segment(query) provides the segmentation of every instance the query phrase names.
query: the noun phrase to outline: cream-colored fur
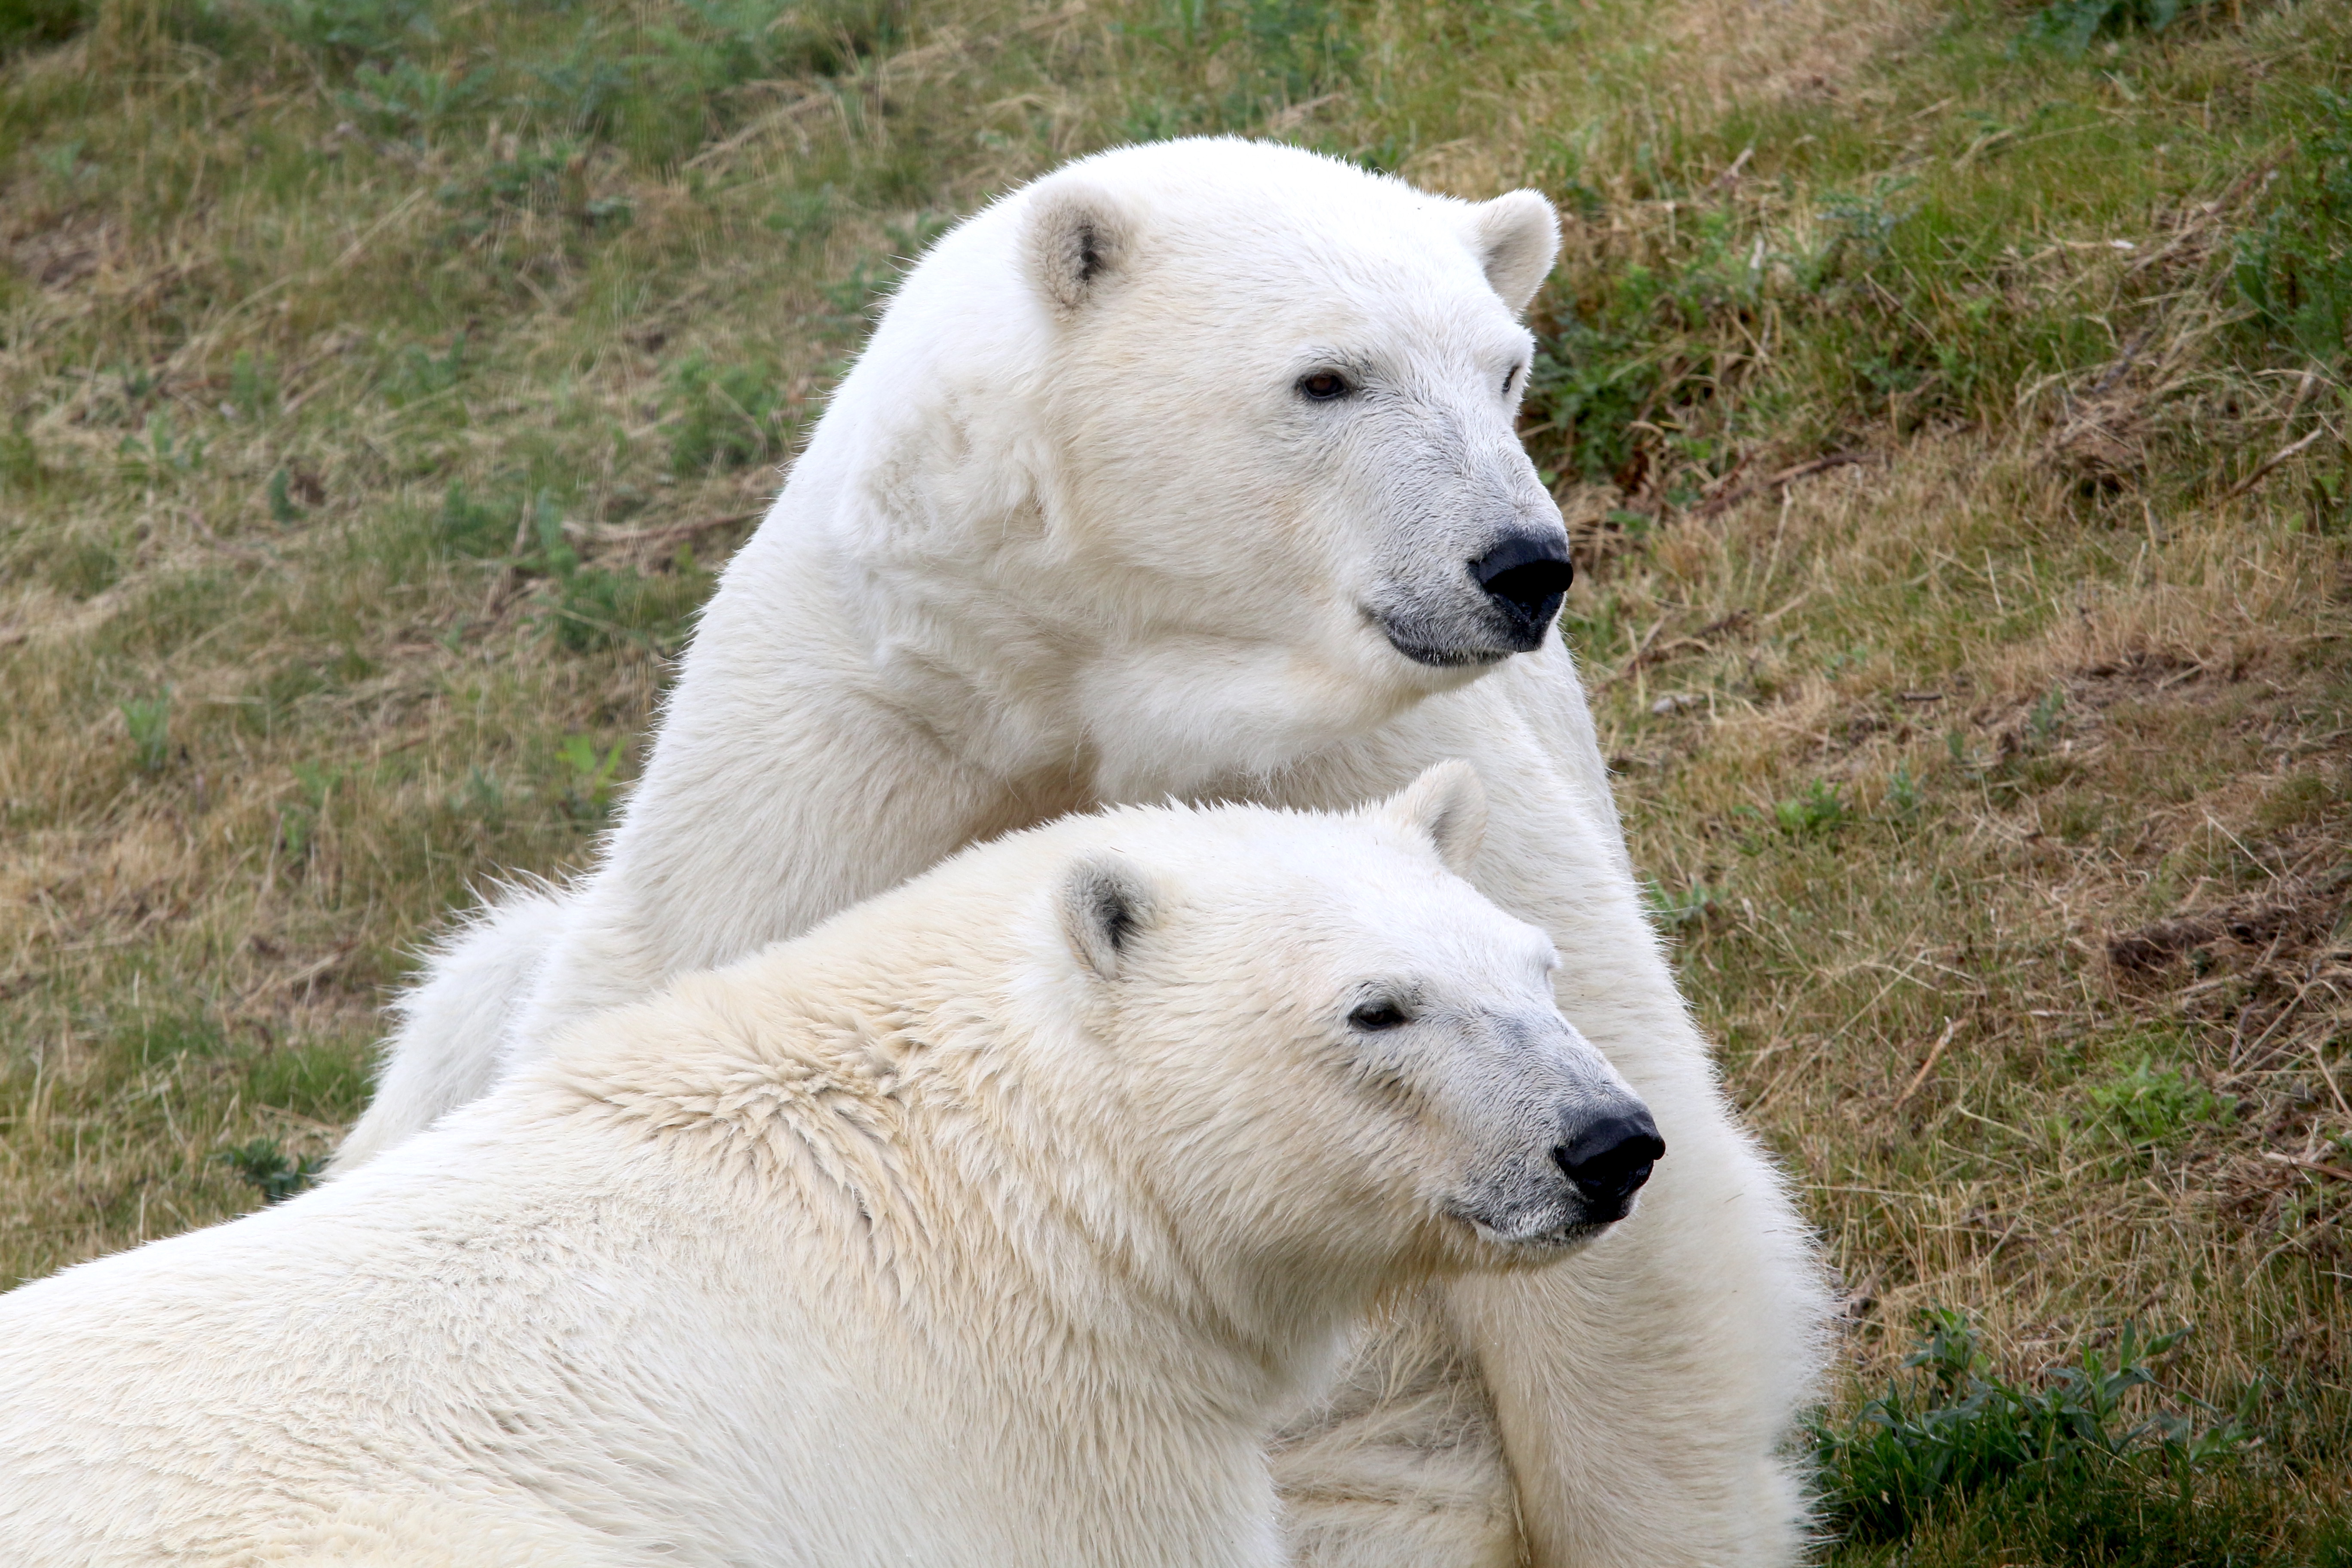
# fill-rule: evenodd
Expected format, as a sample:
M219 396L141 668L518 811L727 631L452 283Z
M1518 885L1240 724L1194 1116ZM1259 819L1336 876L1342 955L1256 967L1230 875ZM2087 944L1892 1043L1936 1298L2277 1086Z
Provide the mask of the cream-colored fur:
M1652 1103L1670 1152L1628 1244L1570 1268L1431 1290L1394 1310L1350 1386L1422 1391L1341 1403L1281 1449L1299 1552L1347 1568L1532 1561L1554 1568L1787 1564L1801 1550L1804 1508L1780 1449L1820 1364L1823 1294L1808 1237L1769 1163L1733 1118L1642 910L1573 661L1555 633L1515 657L1469 568L1498 538L1565 539L1513 429L1532 343L1517 318L1545 274L1557 239L1549 207L1527 191L1472 205L1291 149L1219 140L1126 149L1080 162L1005 198L949 234L908 276L762 526L729 565L673 689L643 775L594 872L561 892L515 892L460 934L406 999L373 1104L339 1160L349 1171L478 1091L495 1058L527 1065L562 1024L799 931L990 836L1106 802L1223 797L1330 809L1387 794L1440 758L1475 759L1494 795L1493 827L1471 879L1559 944L1559 1003ZM1340 375L1344 396L1307 396L1320 374Z
M1168 807L1074 819L974 850L795 941L576 1026L541 1060L429 1133L280 1208L89 1264L0 1298L0 1562L48 1568L263 1563L591 1568L625 1563L1268 1568L1283 1556L1265 1435L1325 1374L1372 1300L1412 1280L1549 1261L1609 1231L1560 1163L1578 1132L1642 1114L1620 1079L1553 1007L1551 943L1450 872L1477 836L1477 783L1457 763L1351 818Z

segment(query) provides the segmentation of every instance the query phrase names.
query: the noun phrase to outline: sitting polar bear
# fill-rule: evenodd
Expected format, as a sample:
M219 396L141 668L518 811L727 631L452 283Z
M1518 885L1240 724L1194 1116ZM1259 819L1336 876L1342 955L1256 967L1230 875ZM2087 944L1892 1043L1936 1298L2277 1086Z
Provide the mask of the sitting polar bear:
M1629 1243L1563 1269L1452 1281L1400 1302L1366 1333L1339 1394L1282 1437L1277 1454L1296 1552L1316 1563L1656 1568L1788 1563L1803 1545L1804 1500L1780 1450L1821 1363L1824 1299L1808 1237L1773 1170L1733 1118L1643 912L1574 665L1551 625L1570 577L1563 526L1514 434L1533 345L1519 320L1558 243L1551 208L1531 191L1467 205L1291 148L1208 139L1124 149L1081 161L1007 196L947 235L907 278L764 523L729 565L672 691L642 777L593 875L562 890L513 890L436 957L409 996L373 1104L339 1160L350 1171L531 1059L562 1024L794 933L979 840L1072 810L1175 796L1335 809L1391 792L1438 759L1472 758L1495 795L1493 828L1469 879L1574 957L1557 977L1559 1006L1648 1100L1673 1151Z
M1484 813L1476 777L1457 763L1349 818L1246 807L1119 809L981 847L798 939L574 1028L551 1058L397 1152L279 1208L88 1265L0 1299L0 1561L43 1565L270 1561L736 1564L1265 1565L1284 1560L1265 1440L1380 1291L1406 1281L1554 1259L1626 1215L1661 1149L1646 1110L1553 1005L1551 942L1460 880Z

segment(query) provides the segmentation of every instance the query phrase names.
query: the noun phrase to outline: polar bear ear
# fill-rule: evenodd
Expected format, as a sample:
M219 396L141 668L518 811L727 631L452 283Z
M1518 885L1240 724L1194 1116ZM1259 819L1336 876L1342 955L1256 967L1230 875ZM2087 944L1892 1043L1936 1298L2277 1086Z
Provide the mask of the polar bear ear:
M1059 893L1059 910L1065 933L1078 959L1104 980L1118 980L1130 954L1134 939L1155 921L1157 901L1148 879L1135 867L1115 855L1100 855L1079 861L1066 876Z
M1478 773L1469 763L1454 759L1428 768L1411 784L1378 807L1390 820L1429 837L1444 864L1458 875L1465 875L1483 840L1487 818L1487 795Z
M1024 260L1034 287L1060 315L1073 314L1096 296L1104 279L1118 272L1128 258L1132 226L1118 203L1107 193L1087 184L1059 181L1038 192L1030 201L1023 240Z
M1493 289L1517 314L1524 311L1550 269L1559 244L1559 222L1551 204L1538 192L1523 189L1507 193L1472 208L1471 245Z

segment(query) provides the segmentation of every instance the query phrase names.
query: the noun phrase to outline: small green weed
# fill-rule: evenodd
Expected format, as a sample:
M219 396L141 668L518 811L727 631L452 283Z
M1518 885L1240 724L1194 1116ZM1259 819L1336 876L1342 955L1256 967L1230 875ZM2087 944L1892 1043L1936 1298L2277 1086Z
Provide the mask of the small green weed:
M496 74L487 66L459 73L452 69L429 68L404 58L384 67L364 62L355 71L351 88L335 93L336 101L362 126L379 136L424 141L428 134L468 115L488 101Z
M405 344L394 360L385 381L385 396L396 407L445 395L459 385L467 371L466 334L461 331L454 335L446 350L437 354L419 344Z
M258 418L274 411L278 404L278 390L275 379L264 361L250 351L239 350L233 355L229 379L229 401L235 408L249 418Z
M435 35L428 0L259 0L257 10L266 22L291 40L346 67L368 60L384 60L431 43Z
M308 858L315 845L317 833L333 793L349 770L304 761L292 764L300 799L278 806L278 845L289 861L299 863Z
M761 362L716 366L698 350L676 367L668 376L667 397L672 422L668 438L671 468L680 476L740 468L782 456L793 428L774 366Z
M2241 236L2236 244L2233 276L2237 290L2264 335L2330 367L2343 361L2352 326L2352 98L2320 87L2313 94L2318 121L2281 172L2276 199L2259 223Z
M531 519L539 547L522 560L523 568L549 578L551 590L541 596L540 619L564 650L580 653L633 642L666 653L682 643L688 620L709 588L710 575L699 568L689 547L681 543L667 574L647 575L632 567L610 568L584 565L565 534L562 515L551 493L542 490L534 507Z
M577 820L592 824L603 822L609 810L614 774L625 755L625 744L617 742L600 754L593 742L586 735L572 735L559 747L557 755L567 773L562 797L565 809Z
M167 689L152 697L127 699L119 705L125 720L137 766L144 773L161 773L170 758L169 726L170 694Z
M2097 38L2160 34L2185 16L2205 9L2210 0L2058 0L2036 13L2027 26L2026 39L2049 45L2070 58L2079 58Z
M306 513L293 500L290 491L290 471L282 466L273 471L267 488L267 499L271 520L281 526L301 521Z
M1846 825L1853 815L1840 785L1825 780L1817 780L1804 795L1776 803L1772 808L1773 819L1782 832L1795 837L1819 838L1830 836Z
M1897 764L1888 778L1885 793L1885 803L1890 816L1899 823L1908 823L1917 818L1922 810L1925 797L1920 782L1906 761Z
M1900 1541L1952 1503L1997 1489L2049 1491L2088 1484L2127 1491L2187 1489L2196 1473L2232 1456L2250 1437L2240 1418L2197 1431L2186 1416L2160 1411L2134 1417L2125 1407L2133 1391L2159 1385L2153 1366L2189 1336L2186 1328L2151 1336L2124 1324L2111 1352L2085 1349L2075 1363L2046 1368L2038 1385L2015 1384L1993 1375L1972 1325L1957 1310L1937 1308L1922 1315L1922 1343L1902 1364L1913 1376L1896 1376L1847 1423L1816 1427L1822 1499L1831 1524L1850 1537L1869 1542Z
M2226 1125L2234 1119L2237 1102L2234 1097L2214 1094L2178 1068L2155 1066L2150 1056L2143 1054L2130 1068L2086 1089L2095 1120L2133 1148L2147 1148L2177 1142L2200 1125Z
M142 435L124 437L117 448L126 477L135 482L151 484L199 470L203 466L207 442L202 437L184 437L176 433L170 413L160 410L149 416Z
M1530 437L1552 432L1566 453L1566 468L1590 480L1601 480L1627 472L1635 440L1629 428L1656 399L1664 375L1661 359L1636 330L1580 313L1566 315L1541 342L1530 376L1527 405L1531 420Z
M324 1168L325 1157L314 1155L297 1159L289 1155L273 1138L258 1137L246 1142L221 1148L211 1158L228 1168L241 1180L259 1192L267 1205L290 1198L312 1184Z
M513 497L502 497L485 501L474 500L462 481L453 479L447 488L432 532L435 543L440 552L476 559L497 559L514 550L522 508Z
M2037 750L2046 747L2059 733L2065 707L2065 695L2062 687L2053 688L2035 703L2027 717L2026 732L2029 743Z
M128 409L135 410L161 390L161 378L152 370L142 365L129 363L116 366L114 372L119 386L121 403ZM78 154L80 143L75 143L71 150Z
M1645 901L1654 923L1674 932L1685 932L1703 926L1718 907L1720 900L1718 893L1703 882L1695 882L1679 893L1670 892L1653 879L1645 884Z

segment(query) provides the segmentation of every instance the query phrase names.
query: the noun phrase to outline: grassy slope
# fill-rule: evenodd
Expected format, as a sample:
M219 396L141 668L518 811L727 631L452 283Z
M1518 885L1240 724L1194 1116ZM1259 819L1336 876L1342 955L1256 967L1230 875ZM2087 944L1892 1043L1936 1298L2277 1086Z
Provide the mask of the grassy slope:
M2114 1503L2105 1526L2053 1532L1999 1499L1942 1510L1900 1546L1852 1545L1855 1561L2315 1561L2347 1491L2347 558L2342 370L2352 173L2335 186L2352 18L2322 5L2217 6L2070 55L2030 42L2034 14L1966 0L1428 6L1299 0L632 5L426 7L393 0L109 5L0 75L0 1272L16 1278L239 1210L254 1198L215 1152L257 1136L315 1154L356 1110L374 1010L414 943L487 876L578 865L641 736L685 614L746 525L892 270L939 223L1065 156L1129 136L1227 128L1289 135L1471 195L1532 181L1576 215L1560 275L1539 310L1549 361L1528 424L1586 556L1570 615L1644 866L1738 1098L1796 1169L1850 1288L1857 1366L1887 1365L1927 1303L1967 1307L2015 1373L2143 1321L2199 1325L2169 1370L2179 1393L2227 1404L2260 1372L2262 1442L2214 1475L2190 1523Z

